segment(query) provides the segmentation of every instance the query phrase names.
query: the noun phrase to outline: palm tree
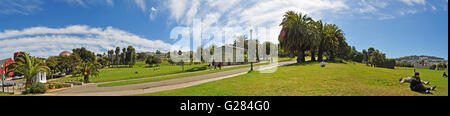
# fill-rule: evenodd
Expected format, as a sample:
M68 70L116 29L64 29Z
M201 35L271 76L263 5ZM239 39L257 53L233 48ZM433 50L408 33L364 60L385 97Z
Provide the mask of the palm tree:
M342 30L337 27L339 26L332 24L326 24L325 29L325 44L326 42L325 51L326 49L329 57L329 60L334 60L334 59L338 52L340 47L340 43L346 43L345 40L344 34Z
M33 77L37 75L38 73L43 72L50 72L50 68L44 65L46 64L41 60L33 57L30 57L28 53L22 52L20 53L22 54L15 58L15 63L13 63L7 66L7 68L10 70L7 72L13 72L18 73L23 75L26 80L26 88L30 87L33 83Z
M116 58L115 56L115 63L117 67L119 67L120 61L120 47L116 47L115 54Z
M325 49L326 44L327 44L325 32L325 28L324 28L325 26L322 21L323 20L320 20L314 23L314 27L316 34L317 47L318 51L317 50L318 54L318 61L323 61L323 56Z
M99 75L99 70L98 72L99 67L99 64L95 62L96 63L87 62L85 62L83 63L77 67L75 71L75 75L83 75L84 79L85 84L86 83L90 83L90 78L88 77L93 76L98 77Z
M311 18L306 15L301 14L303 13L296 13L293 11L289 11L284 15L284 19L282 23L280 24L283 28L282 32L284 36L279 38L280 44L282 48L286 51L297 55L298 59L297 58L297 62L305 62L305 51L313 45L312 31L309 25L313 22L312 18Z

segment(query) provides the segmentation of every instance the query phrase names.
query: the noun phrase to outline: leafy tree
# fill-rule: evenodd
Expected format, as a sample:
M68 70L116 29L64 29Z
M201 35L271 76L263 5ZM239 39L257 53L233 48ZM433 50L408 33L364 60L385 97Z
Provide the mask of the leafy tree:
M314 30L316 35L315 44L316 42L316 46L315 48L317 49L318 55L318 61L323 61L323 55L326 50L326 45L327 47L328 42L326 38L325 31L325 24L321 21L323 20L318 20L320 21L314 22ZM315 52L311 53L314 54L314 53Z
M120 47L116 47L115 54L115 63L118 68L118 65L120 65Z
M60 61L59 57L55 56L56 57L50 57L46 60L45 65L46 63L46 66L50 68L50 70L48 74L48 76L52 76L53 75L60 70L58 65L59 63L59 59Z
M337 25L331 24L326 24L325 29L325 40L327 44L325 47L328 55L328 60L334 60L336 56L340 55L336 53L338 53L338 51L343 50L343 48L346 46L341 44L345 43L346 45L344 34L342 30L337 27Z
M153 67L154 65L158 65L161 64L161 60L160 57L150 55L150 56L147 57L146 64L147 64Z
M127 53L128 53L126 48L122 48L121 60L121 64L124 65L128 65L127 57Z
M279 39L281 47L287 52L295 54L298 56L297 62L305 62L305 51L309 48L311 47L313 40L312 32L310 24L311 23L313 22L312 18L311 18L306 15L301 14L303 13L296 13L293 11L288 11L284 16L284 21L280 24L283 28L284 37L280 37Z
M96 59L98 60L96 61L100 64L101 64L102 67L108 66L109 65L108 58L106 57L100 57Z
M128 46L126 53L125 51L126 55L126 62L128 66L129 64L129 67L133 67L136 63L136 58L137 60L136 56L136 52L135 48L131 47L133 46Z
M156 50L156 53L157 55L161 55L161 52L158 50Z
M114 50L109 50L108 52L108 56L109 66L111 67L112 64L113 66L114 62Z
M76 68L75 73L76 76L80 76L80 75L84 77L84 82L86 83L90 83L90 76L94 76L97 77L99 76L99 69L98 71L100 64L96 62L84 62Z
M64 56L60 57L60 61L58 65L58 66L61 71L59 72L65 72L63 73L69 74L73 73L73 70L82 62L81 58L77 55L73 55L75 54L68 56Z
M33 77L37 75L38 73L43 72L50 72L50 68L44 65L46 64L41 60L33 57L30 57L28 53L22 52L20 53L22 54L15 58L15 63L13 63L7 66L8 70L8 74L10 72L14 72L22 74L25 78L26 82L26 88L31 87L31 86L33 83Z
M84 63L85 62L94 62L96 59L96 57L94 53L90 51L83 47L81 48L73 49L73 55L78 55Z

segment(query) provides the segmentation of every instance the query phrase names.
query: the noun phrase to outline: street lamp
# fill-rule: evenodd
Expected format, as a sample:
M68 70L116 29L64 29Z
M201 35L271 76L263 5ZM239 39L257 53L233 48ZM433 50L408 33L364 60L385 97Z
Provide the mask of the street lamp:
M252 36L253 28L254 27L250 26L250 40L252 40ZM254 69L252 60L250 60L251 66L251 70L249 71L253 71Z

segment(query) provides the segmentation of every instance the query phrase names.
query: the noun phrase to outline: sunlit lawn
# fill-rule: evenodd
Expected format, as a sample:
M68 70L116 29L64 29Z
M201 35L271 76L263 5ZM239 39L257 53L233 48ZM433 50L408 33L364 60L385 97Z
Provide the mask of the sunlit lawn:
M150 78L134 80L130 80L124 81L107 83L99 85L99 87L103 87L120 86L133 84L137 84L151 82L159 81L172 79L186 77L202 75L215 73L224 71L228 71L237 69L248 68L251 66L249 65L245 65L241 66L237 66L233 67L225 68L221 70L206 71L190 73L183 74L179 75L167 76L156 78ZM260 64L255 64L254 66L266 65L270 63L258 63Z
M256 72L244 75L185 88L148 94L144 94L141 96L422 96L422 94L410 91L409 84L400 85L398 79L413 75L414 68L405 68L389 69L368 67L362 64L352 64L354 63L343 64L331 63L325 68L319 67L320 63L311 63L307 64L280 67L277 72L269 74L263 74ZM438 86L437 91L433 91L433 96L448 96L448 80L442 77L443 71L439 71L423 69L417 69L421 74L423 80L432 82L428 87L434 85Z
M135 79L141 78L158 76L165 75L180 73L182 73L188 70L206 70L207 64L193 65L185 65L185 71L182 70L182 66L176 66L169 64L165 63L161 65L159 69L155 71L153 67L149 67L143 62L137 62L137 64L132 68L128 68L126 66L120 66L122 67L126 67L126 68L112 68L100 69L100 76L98 77L92 77L90 78L91 82L97 83L100 82L105 82L122 80ZM70 78L63 78L64 81L78 81L82 79L82 77L74 77Z

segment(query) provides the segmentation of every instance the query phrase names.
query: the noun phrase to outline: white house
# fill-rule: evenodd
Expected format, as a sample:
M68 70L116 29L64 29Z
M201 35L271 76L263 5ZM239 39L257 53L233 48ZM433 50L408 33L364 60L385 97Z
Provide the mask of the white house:
M33 78L34 82L47 83L46 76L46 72L41 72L39 73L35 76Z

